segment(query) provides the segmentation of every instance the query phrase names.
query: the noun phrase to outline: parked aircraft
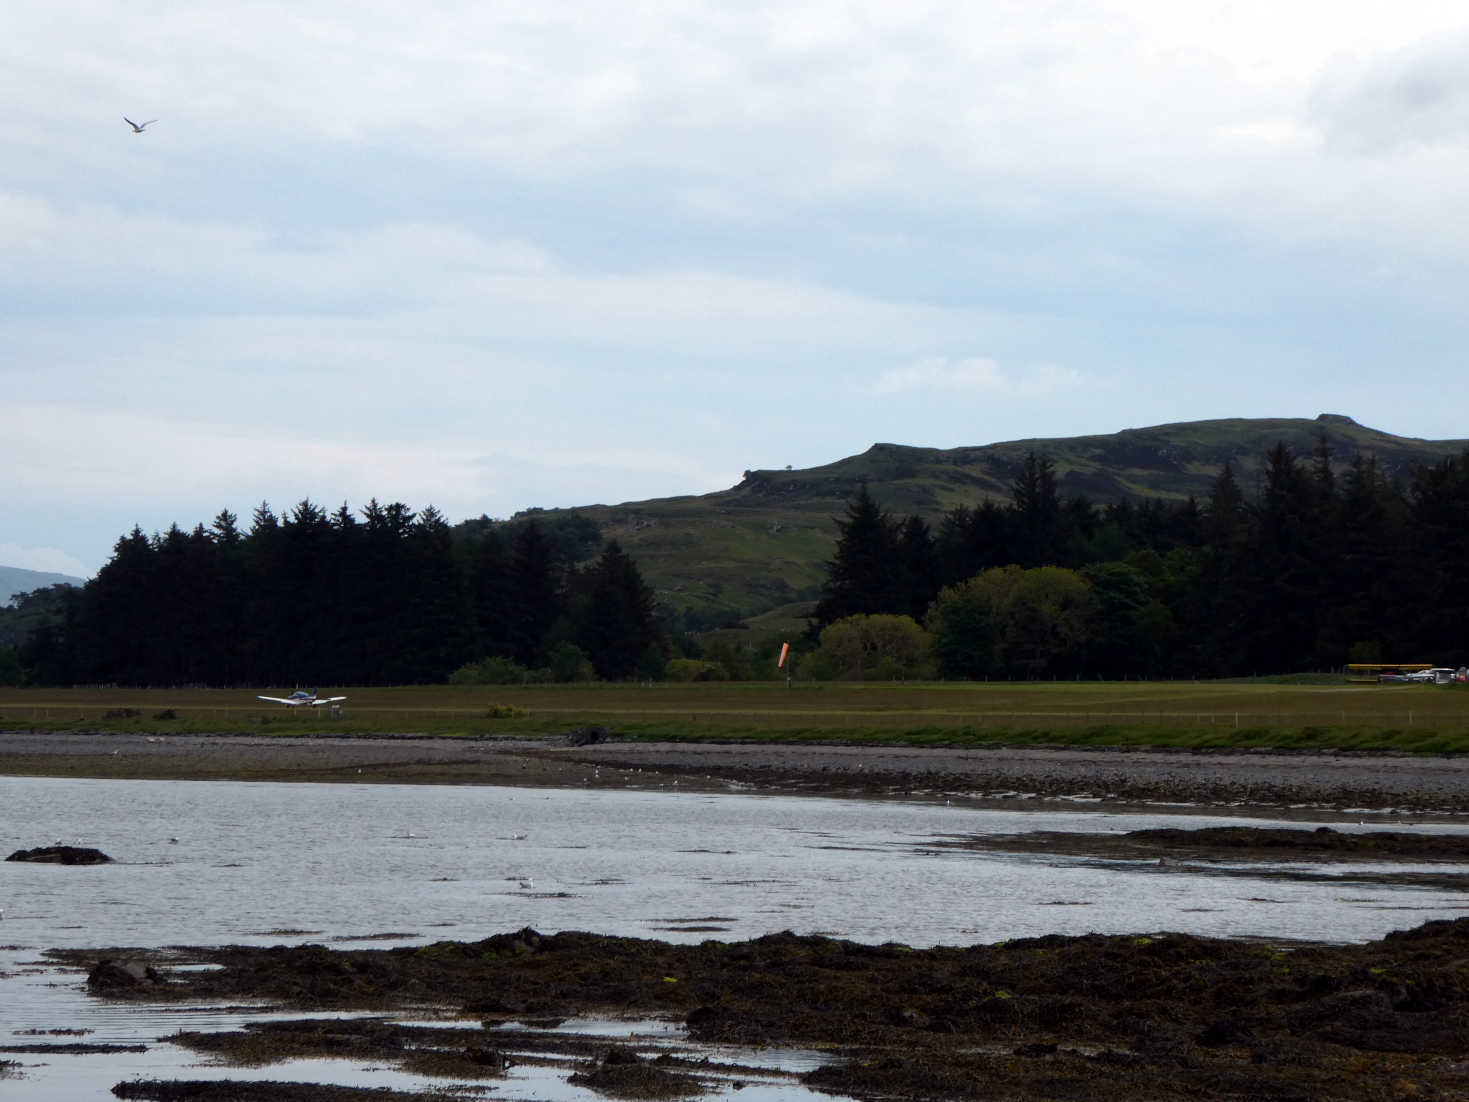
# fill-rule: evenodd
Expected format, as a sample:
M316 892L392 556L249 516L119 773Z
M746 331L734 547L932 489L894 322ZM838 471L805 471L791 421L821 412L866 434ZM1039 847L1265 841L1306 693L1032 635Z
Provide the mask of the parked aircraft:
M1435 684L1448 684L1461 679L1458 671L1451 668L1431 667L1400 673L1382 674L1378 676L1378 681Z
M345 700L346 696L320 697L313 691L297 690L289 696L284 698L260 695L257 699L268 702L278 703L291 708L303 706L315 707L334 704Z

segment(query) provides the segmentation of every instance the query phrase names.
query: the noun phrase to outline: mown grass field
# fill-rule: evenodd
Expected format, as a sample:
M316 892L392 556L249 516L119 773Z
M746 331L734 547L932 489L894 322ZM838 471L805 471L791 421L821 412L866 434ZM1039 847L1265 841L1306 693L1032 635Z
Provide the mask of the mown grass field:
M273 734L417 734L475 736L547 734L598 723L624 736L665 739L812 740L940 745L1059 744L1102 746L1230 747L1455 753L1469 751L1469 689L1464 686L1157 682L1121 683L1066 683L696 684L331 688L349 697L339 718L320 710L289 709L256 701L254 690L186 689L0 689L0 729Z

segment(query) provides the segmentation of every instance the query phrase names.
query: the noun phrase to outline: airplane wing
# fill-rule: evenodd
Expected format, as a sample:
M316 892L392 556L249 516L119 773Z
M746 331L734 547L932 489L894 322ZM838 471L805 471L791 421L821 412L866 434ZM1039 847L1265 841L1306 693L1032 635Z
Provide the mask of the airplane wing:
M277 703L289 706L291 706L299 702L286 698L280 698L260 695L256 698L262 701Z
M336 696L338 697L320 698L311 701L312 707L328 704L336 703L348 699L344 696Z

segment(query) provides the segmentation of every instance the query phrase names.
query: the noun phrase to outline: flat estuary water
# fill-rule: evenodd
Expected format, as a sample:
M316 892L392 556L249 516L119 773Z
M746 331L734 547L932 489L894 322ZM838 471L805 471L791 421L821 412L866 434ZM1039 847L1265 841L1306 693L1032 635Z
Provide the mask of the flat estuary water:
M1426 921L1469 914L1469 866L1351 863L1103 860L1042 852L1010 853L954 847L951 839L1044 832L1118 833L1156 826L1314 826L1241 817L1095 808L1008 810L937 803L677 791L0 778L0 844L6 852L59 842L101 848L115 863L92 867L0 862L0 1045L19 1073L0 1080L0 1095L20 1099L109 1099L111 1085L130 1078L264 1078L420 1089L447 1084L385 1069L355 1068L345 1061L295 1061L287 1066L226 1068L158 1039L182 1029L227 1030L263 1016L234 1008L118 1005L86 995L82 975L45 961L48 948L307 943L356 948L477 939L530 926L542 932L574 930L684 942L746 939L784 930L914 946L987 942L1030 935L1178 931L1211 936L1355 942ZM598 1096L545 1069L517 1068L491 1092L495 1098L592 1099ZM772 1102L812 1097L792 1079L816 1057L766 1053L773 1079L743 1082L738 1097ZM588 1025L652 1051L679 1045L678 1027L648 1022ZM70 1042L145 1046L144 1051L80 1055L16 1052L19 1046ZM1383 873L1437 873L1433 882L1398 883ZM1466 825L1401 826L1382 827L1465 834Z

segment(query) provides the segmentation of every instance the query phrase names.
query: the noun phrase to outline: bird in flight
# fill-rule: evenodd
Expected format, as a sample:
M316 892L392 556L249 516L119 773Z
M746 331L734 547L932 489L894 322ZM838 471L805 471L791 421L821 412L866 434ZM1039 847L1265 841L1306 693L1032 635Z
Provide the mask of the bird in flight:
M143 133L148 126L159 120L149 120L140 124L133 121L124 116L124 121L131 126L134 133Z

